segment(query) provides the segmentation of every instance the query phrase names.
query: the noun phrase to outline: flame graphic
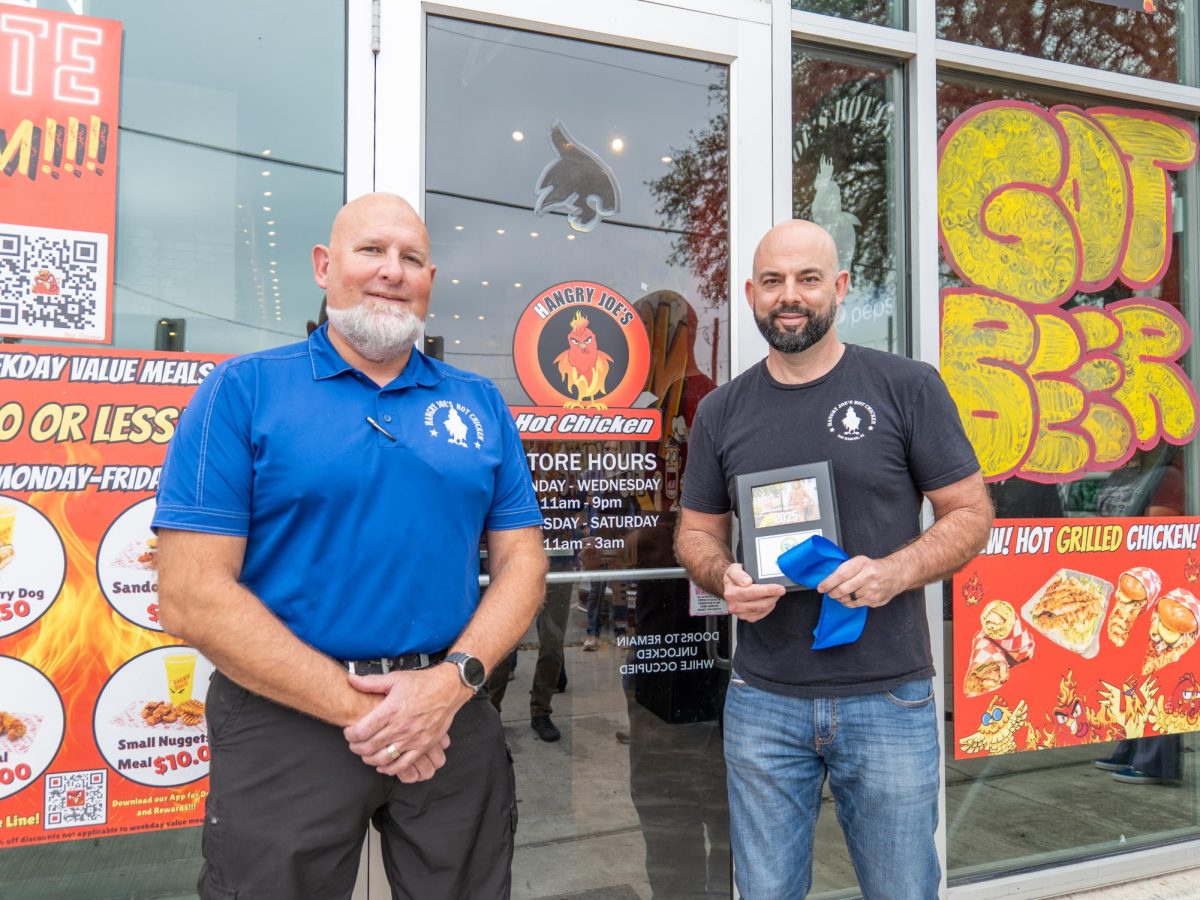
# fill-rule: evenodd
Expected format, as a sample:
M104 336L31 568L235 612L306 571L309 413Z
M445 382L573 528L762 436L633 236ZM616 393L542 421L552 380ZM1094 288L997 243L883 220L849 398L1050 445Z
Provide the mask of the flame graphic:
M36 667L54 683L63 699L67 725L61 755L94 754L91 721L94 700L111 674L130 658L150 648L179 643L165 634L148 631L125 620L108 604L96 581L96 557L102 528L98 527L95 534L80 535L74 523L97 524L92 508L111 504L93 493L44 492L32 494L28 502L39 509L55 526L65 547L67 567L63 587L57 599L35 625L17 635L5 651ZM103 465L102 455L95 447L67 445L67 465ZM129 500L125 495L117 495L123 504Z

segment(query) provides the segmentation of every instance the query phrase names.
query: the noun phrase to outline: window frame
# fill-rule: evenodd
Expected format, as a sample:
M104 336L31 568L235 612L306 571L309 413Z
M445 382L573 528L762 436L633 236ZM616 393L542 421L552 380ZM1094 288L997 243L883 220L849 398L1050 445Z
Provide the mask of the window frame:
M901 122L907 143L909 304L907 325L911 357L938 366L940 353L939 248L937 216L927 212L937 209L938 76L965 74L1025 83L1030 89L1047 88L1094 96L1100 104L1127 101L1143 106L1148 104L1169 112L1200 117L1200 88L1119 74L941 39L937 37L936 5L928 0L908 0L907 31L791 9L790 0L772 0L773 180L775 211L791 210L791 47L793 41L891 58L903 64L907 91L906 121ZM941 894L958 900L980 900L1008 892L1075 891L1190 867L1200 841L1193 838L1164 839L1157 847L1045 868L1033 868L999 878L983 875L947 888L946 787L943 763L937 843L943 866ZM926 603L933 654L940 676L946 650L942 622L943 585L936 583L926 588ZM1182 174L1184 212L1190 223L1200 223L1200 173L1190 170ZM1181 39L1191 44L1184 48L1182 81L1196 83L1198 27L1195 22ZM1200 512L1200 462L1188 454L1186 509ZM1183 242L1183 291L1197 285L1199 260L1192 242ZM1200 340L1194 339L1185 358L1188 372L1200 373ZM944 721L945 685L942 676L933 680L939 721ZM1184 312L1194 336L1200 335L1200 302ZM930 507L925 505L926 526L932 521Z

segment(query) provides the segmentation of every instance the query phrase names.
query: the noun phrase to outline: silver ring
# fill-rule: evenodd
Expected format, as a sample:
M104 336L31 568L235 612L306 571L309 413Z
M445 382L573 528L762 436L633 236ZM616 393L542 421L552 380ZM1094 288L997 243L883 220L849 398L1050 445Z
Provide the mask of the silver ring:
M390 758L394 762L401 756L400 752L394 743L390 743L385 749Z

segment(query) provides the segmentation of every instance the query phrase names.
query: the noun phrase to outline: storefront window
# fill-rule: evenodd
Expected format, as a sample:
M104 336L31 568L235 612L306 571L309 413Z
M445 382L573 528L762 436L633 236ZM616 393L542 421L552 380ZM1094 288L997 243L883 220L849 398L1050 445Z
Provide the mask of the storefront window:
M1195 30L1194 7L1180 0L1036 0L1004 0L1000 2L939 0L937 7L938 37L954 41L1112 72L1170 82L1195 84Z
M316 2L241 4L226 1L170 7L100 0L88 4L88 15L121 19L126 33L122 80L114 335L115 346L153 349L160 319L171 320L183 342L169 349L238 354L304 337L306 320L316 320L322 296L312 282L309 248L327 239L330 220L342 202L344 178L345 13L341 5ZM180 53L176 35L188 34L188 52Z
M946 77L939 82L939 209L943 255L942 370L988 477L998 519L988 548L952 582L946 638L948 875L953 884L1194 837L1200 830L1193 752L1198 745L1193 666L1185 656L1197 629L1183 625L1184 638L1161 632L1176 607L1193 620L1196 553L1185 462L1193 449L1195 402L1186 348L1195 310L1187 290L1196 260L1187 244L1196 142L1193 120L993 81ZM1142 536L1167 533L1181 536L1167 543ZM1154 173L1139 166L1144 155L1155 156Z
M36 597L36 621L27 600L3 602L0 692L0 838L5 897L192 896L201 862L199 824L208 782L202 699L211 666L193 651L172 646L157 623L155 551L148 523L165 431L215 358L301 340L322 299L311 276L310 245L323 240L344 193L345 6L316 0L153 4L113 0L45 0L0 8L22 19L3 44L39 51L54 29L87 29L99 18L118 21L123 34L119 71L118 153L99 170L77 170L80 186L115 185L116 209L111 341L105 346L78 344L46 354L32 338L8 345L4 360L35 359L60 365L54 378L31 379L6 366L6 399L32 410L68 402L87 415L87 430L48 432L29 450L26 434L5 433L0 527L6 553L3 594ZM43 157L41 171L1 174L0 197L20 176L36 188L76 184L69 169ZM69 292L88 262L72 258L45 276L45 293ZM160 422L153 439L132 434L131 417L150 413ZM79 229L79 203L67 205L47 228ZM115 372L114 363L141 363L145 381ZM97 472L92 482L58 478L65 471ZM205 354L126 354L153 348ZM20 92L9 91L10 109L22 114ZM54 475L39 482L23 479L31 472ZM17 120L0 124L12 139ZM79 112L60 104L62 120ZM6 268L5 284L22 273Z
M850 19L861 22L899 28L904 28L906 4L900 0L863 0L859 3L854 0L791 0L793 9Z
M591 888L663 896L728 896L729 848L719 714L727 681L728 631L724 620L694 598L671 551L690 425L700 398L729 377L729 75L727 66L433 16L427 24L426 210L439 282L426 333L448 362L492 377L514 411L545 518L542 535L552 565L545 608L516 651L513 681L502 667L489 680L516 759L521 816L514 866L514 897L539 897ZM571 847L570 873L547 864L550 845Z
M814 220L833 234L842 267L851 272L850 288L837 324L839 336L854 343L898 353L906 353L907 287L902 260L906 251L902 218L905 205L902 140L902 74L897 66L858 56L820 49L797 42L793 47L793 133L792 150L793 216Z

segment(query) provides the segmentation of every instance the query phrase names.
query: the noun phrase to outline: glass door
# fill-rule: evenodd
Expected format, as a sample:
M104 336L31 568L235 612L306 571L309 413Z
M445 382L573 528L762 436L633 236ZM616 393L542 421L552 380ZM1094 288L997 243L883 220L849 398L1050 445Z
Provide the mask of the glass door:
M551 563L544 612L489 682L516 766L520 817L513 870L513 897L729 897L731 888L720 715L728 673L729 629L717 606L695 594L673 555L672 541L690 427L700 398L736 373L741 290L755 239L771 224L769 10L748 2L740 19L644 3L478 3L384 6L376 79L373 184L421 203L439 272L426 329L426 351L495 380L515 415L544 515L543 538ZM370 896L387 896L386 885L371 877Z

